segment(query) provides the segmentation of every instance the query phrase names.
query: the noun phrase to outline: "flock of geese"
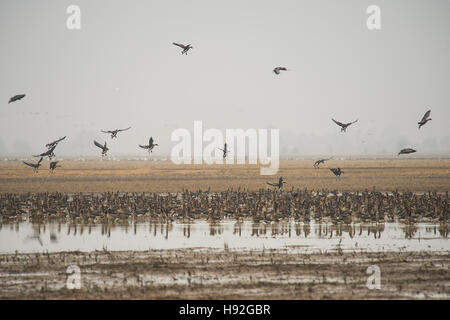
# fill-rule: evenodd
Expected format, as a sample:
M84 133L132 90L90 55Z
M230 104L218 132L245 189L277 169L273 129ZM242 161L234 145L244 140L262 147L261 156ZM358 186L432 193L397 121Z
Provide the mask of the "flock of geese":
M28 166L32 167L35 172L37 172L44 157L49 157L50 161L54 156L54 150L59 142L66 138L64 137L46 145L48 150L38 155L32 155L35 157L40 157L40 160L36 163L23 162ZM348 127L357 122L358 119L354 121L345 123L336 120L332 117L332 121L341 128L341 132L345 133ZM102 157L106 156L109 149L106 141L102 144L94 140L94 145L100 149ZM145 149L151 154L155 146L159 146L154 141L152 137L150 137L148 145L143 145L139 144L139 147ZM189 50L194 49L191 44L186 45L179 43L173 42L174 45L182 49L181 54L187 55ZM106 130L101 130L101 132L110 134L112 139L117 138L117 133L131 129L130 127L123 129ZM429 121L430 121L431 110L428 110L418 123L419 129ZM278 183L272 182L267 182L268 185L278 188L278 191L282 189L285 182L282 177L280 177ZM405 148L400 150L398 156L417 152L417 150L410 148ZM329 168L338 180L343 172L340 168ZM320 159L314 162L314 168L319 169L319 166L332 158ZM283 71L287 71L289 70L285 67L278 66L273 69L273 71L277 76ZM8 103L14 102L22 99L27 95L23 94L12 96ZM229 151L226 142L223 149L219 149L223 152L223 159L225 159ZM52 161L49 168L52 173L57 166L58 161Z
M197 219L216 221L227 219L262 221L302 221L306 223L313 219L315 221L351 223L356 222L375 222L380 223L394 221L430 221L446 223L450 217L449 195L435 192L419 194L408 192L380 192L373 190L365 190L361 192L339 192L331 190L305 190L291 188L282 193L274 192L267 189L261 189L254 191L240 188L236 190L230 189L222 192L194 191L184 190L178 193L123 193L115 192L93 193L78 193L74 194L60 193L0 194L0 222L20 221L27 216L32 222L44 222L54 219L70 222L88 224L92 223L113 224L131 220L138 222L145 220L168 222L174 221L187 222Z

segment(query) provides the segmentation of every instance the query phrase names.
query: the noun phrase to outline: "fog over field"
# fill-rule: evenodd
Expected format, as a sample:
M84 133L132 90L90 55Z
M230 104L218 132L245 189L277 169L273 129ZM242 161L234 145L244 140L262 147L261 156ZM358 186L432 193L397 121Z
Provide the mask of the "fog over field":
M194 120L202 120L204 129L263 128L280 128L280 153L302 156L319 154L396 155L401 148L411 147L418 150L417 156L429 154L450 155L450 19L450 2L446 0L350 1L235 1L77 1L53 0L45 1L1 0L0 8L0 156L27 156L45 151L44 144L63 136L68 136L56 149L57 157L101 155L91 141L108 142L111 155L149 155L137 145L146 144L151 135L159 145L152 154L156 157L169 154L175 143L170 141L170 135L177 127L193 131ZM375 4L381 8L381 30L370 31L366 26L367 6ZM75 3L81 8L81 30L70 30L66 27L67 7ZM330 118L345 122L360 119L343 134ZM99 131L129 127L133 129L121 133L112 141L108 135ZM430 121L418 131L417 123L428 109L432 109ZM172 42L192 44L193 48L186 56ZM8 105L9 97L23 93L28 96ZM290 69L276 76L271 70L278 65Z

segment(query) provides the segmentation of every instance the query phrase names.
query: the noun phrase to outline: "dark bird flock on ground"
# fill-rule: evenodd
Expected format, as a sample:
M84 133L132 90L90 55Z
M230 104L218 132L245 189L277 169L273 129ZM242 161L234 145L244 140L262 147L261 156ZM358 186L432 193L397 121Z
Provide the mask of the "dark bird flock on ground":
M23 161L27 165L32 167L36 173L44 157L48 156L50 160L55 156L54 151L59 142L65 139L67 137L65 136L45 145L49 150L38 155L32 155L35 157L42 157L37 164L30 163ZM101 132L110 134L112 139L117 138L117 133L131 129L131 126L124 129L106 130L108 131L101 130ZM431 110L429 109L418 123L419 129L429 121L430 121ZM152 137L150 137L148 145L139 145L139 147L147 150L151 154L155 146L159 144L155 144ZM357 122L358 120L347 123L342 123L332 118L332 121L341 127L341 132L346 132L346 129L351 125ZM109 149L106 142L102 145L94 140L94 145L102 150L102 157L106 156ZM172 44L183 49L181 53L187 55L188 51L193 48L191 44L186 45L174 42ZM275 183L267 182L268 185L275 186L280 190L281 190L284 183L283 178L280 177L279 182ZM332 158L320 159L314 162L314 168L318 169L321 164L331 159ZM20 100L26 96L25 94L19 94L10 98L9 103ZM404 148L398 154L398 156L402 154L408 154L416 152L416 150L411 148ZM340 168L329 168L338 179L342 173L343 173ZM287 71L287 68L278 66L273 69L273 72L278 75L283 71ZM226 159L228 153L227 144L224 144L224 149L219 148L223 153L223 159ZM53 172L57 166L57 161L50 162L50 171Z

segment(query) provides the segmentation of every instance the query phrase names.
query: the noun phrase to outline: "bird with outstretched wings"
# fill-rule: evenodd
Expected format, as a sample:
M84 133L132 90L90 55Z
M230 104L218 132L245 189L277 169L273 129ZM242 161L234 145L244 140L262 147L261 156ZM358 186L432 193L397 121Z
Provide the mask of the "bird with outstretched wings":
M428 110L424 115L420 121L418 122L419 126L419 129L429 121L433 119L429 118L431 114L431 110Z
M94 145L100 148L101 150L102 148L102 156L106 156L107 155L107 151L109 150L107 147L107 145L106 140L104 144L105 145L102 145L96 141L94 139Z
M43 159L43 157L41 157L39 161L36 164L23 161L24 164L33 168L34 172L37 172L39 167L40 167L41 163Z
M314 168L319 168L320 164L324 163L324 162L332 159L332 157L331 157L327 159L321 159L317 160L314 164Z
M330 172L331 170L332 172L336 177L337 178L339 178L343 172L342 170L341 172L341 168L330 168Z
M66 136L63 137L47 144L45 146L50 149L51 148L57 145L58 143L66 138Z
M144 149L148 150L149 153L151 153L154 147L159 145L157 144L155 144L153 138L151 137L150 136L149 143L148 145L140 145L138 146Z
M173 45L177 46L183 49L182 54L186 54L187 56L187 52L194 47L191 46L191 44L185 45L178 43L173 42Z
M403 150L402 148L398 154L398 156L402 154L409 154L417 152L418 151L412 148L404 148Z
M352 122L346 123L342 123L332 118L332 121L341 127L341 132L345 132L348 126L350 126L352 124L357 122L358 120L358 119Z
M131 125L130 127L123 129L108 130L108 131L101 130L101 132L106 133L112 134L111 135L111 139L116 138L119 131L120 132L125 131L131 129Z
M274 73L278 75L280 74L280 71L287 71L287 68L285 67L275 67L273 70Z
M54 151L56 147L56 145L53 146L53 147L49 149L45 152L42 153L38 155L32 155L35 157L43 157L48 156L49 158L50 159L54 157L55 157Z

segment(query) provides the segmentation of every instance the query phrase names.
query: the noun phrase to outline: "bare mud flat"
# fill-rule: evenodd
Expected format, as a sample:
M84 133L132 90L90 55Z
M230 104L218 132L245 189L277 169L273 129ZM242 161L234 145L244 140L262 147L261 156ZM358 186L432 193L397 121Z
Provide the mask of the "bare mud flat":
M314 160L288 160L280 162L280 168L276 176L260 176L260 165L176 165L169 161L60 161L61 166L51 175L48 170L48 161L43 164L38 173L34 172L20 161L0 161L0 193L53 192L105 192L109 191L130 192L179 192L184 189L199 190L223 191L229 188L245 188L255 190L267 188L266 181L276 181L279 176L286 178L287 183L286 188L333 189L344 191L359 191L375 188L380 191L432 191L443 192L450 191L450 159L402 159L388 160L329 160L319 169L313 169ZM344 172L338 181L330 171L330 167L340 167Z
M450 253L405 252L371 253L357 252L351 253L335 252L323 254L294 254L286 250L267 250L247 251L184 249L178 250L123 251L119 252L97 251L88 253L76 252L64 252L45 254L10 254L0 255L0 299L450 299ZM74 264L80 267L81 289L68 289L66 285L68 277L67 267ZM380 268L381 289L369 289L366 282L372 273L367 273L368 267L375 265Z

